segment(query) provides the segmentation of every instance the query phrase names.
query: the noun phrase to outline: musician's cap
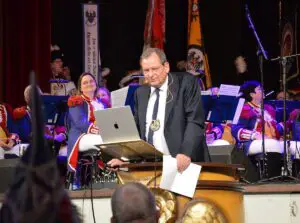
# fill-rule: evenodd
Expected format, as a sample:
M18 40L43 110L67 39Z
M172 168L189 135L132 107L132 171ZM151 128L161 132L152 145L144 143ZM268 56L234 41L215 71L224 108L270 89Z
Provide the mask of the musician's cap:
M120 87L124 87L128 85L129 83L134 81L135 79L138 83L140 79L143 76L141 71L139 70L131 70L130 72L129 70L125 77L122 78L119 84Z

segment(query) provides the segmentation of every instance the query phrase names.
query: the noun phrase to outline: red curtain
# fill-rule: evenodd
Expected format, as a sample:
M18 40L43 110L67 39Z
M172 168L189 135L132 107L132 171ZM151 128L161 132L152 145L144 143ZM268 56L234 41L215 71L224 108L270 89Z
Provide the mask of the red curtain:
M51 77L50 70L50 55L51 33L51 0L4 0L1 7L2 33L3 39L1 39L3 48L0 53L2 74L0 77L2 96L2 100L14 106L19 106L25 103L23 93L25 88L29 83L29 73L32 69L36 74L37 80L42 90L42 91L49 92L49 86L48 81Z

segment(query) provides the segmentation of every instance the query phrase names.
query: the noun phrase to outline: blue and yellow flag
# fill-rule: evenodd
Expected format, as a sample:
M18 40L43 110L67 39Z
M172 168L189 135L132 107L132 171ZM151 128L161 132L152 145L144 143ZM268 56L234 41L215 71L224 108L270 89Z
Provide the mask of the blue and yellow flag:
M199 7L199 0L189 0L188 23L188 46L187 59L187 63L186 67L187 71L197 76L205 76L205 84L207 88L211 87L212 85L210 72L207 55L204 49L203 36L201 31L201 27Z

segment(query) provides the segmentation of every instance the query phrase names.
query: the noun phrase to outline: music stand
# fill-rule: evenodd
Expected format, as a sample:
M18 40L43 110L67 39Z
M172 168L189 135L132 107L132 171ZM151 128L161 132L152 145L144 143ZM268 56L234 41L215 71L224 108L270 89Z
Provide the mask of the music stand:
M266 104L270 105L275 108L276 112L276 118L277 122L283 122L284 112L285 110L285 115L287 121L288 119L288 115L295 109L300 108L300 101L291 101L287 100L286 102L286 106L284 109L284 101L282 100L266 100L265 103Z
M287 136L286 109L286 92L287 94L286 88L287 64L289 59L295 57L300 56L300 54L295 54L293 55L278 57L270 60L273 61L279 61L282 66L282 75L284 100L283 101L283 118L284 130L283 134L284 140L284 146L283 153L284 151L283 164L283 168L281 174L281 176L274 177L268 180L274 180L278 179L285 180L293 180L298 183L300 180L292 176L291 175L292 170L291 163L287 161L291 160L290 159L290 152L288 148L287 150L287 141L286 134Z
M238 121L245 101L245 99L232 96L220 95L222 96L219 96L215 99L211 101L211 107L208 113L207 120L207 121L215 123L225 123L229 121L233 123L233 124L237 124Z
M67 101L69 96L57 96L47 95L43 95L41 96L42 102L42 107L45 119L45 124L48 125L54 125L54 127L59 126L65 126L65 121L66 113L68 112L68 108ZM51 141L52 143L52 149L55 153L55 148L54 131L53 132Z
M68 107L67 103L69 96L58 96L46 95L42 95L43 109L45 120L45 124L53 125L58 126L56 125L64 126L65 124L65 116L68 111Z
M134 96L135 92L139 86L140 85L130 85L128 86L127 86L117 90L111 92L112 106L113 107L119 107L129 105L131 109L132 113L134 113Z
M129 105L132 111L133 114L134 112L134 105L135 101L134 100L134 96L135 92L139 86L140 85L130 85L128 89L128 92L126 97L125 106L128 105Z
M218 97L215 95L203 95L201 92L202 106L204 112L204 116L207 117L213 106L215 104Z
M116 158L124 161L135 162L143 162L141 161L148 162L157 162L162 160L162 158L163 154L159 151L155 149L152 145L141 139L140 140L134 141L122 142L106 144L96 145L97 147L101 149L101 152L114 158Z

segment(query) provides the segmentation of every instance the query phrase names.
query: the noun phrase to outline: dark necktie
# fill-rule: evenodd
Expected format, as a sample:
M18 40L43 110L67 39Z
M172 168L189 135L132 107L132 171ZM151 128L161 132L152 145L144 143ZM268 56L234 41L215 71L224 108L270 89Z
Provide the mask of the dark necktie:
M159 93L160 89L158 88L156 88L155 91L156 96L156 100L154 106L152 116L152 120L149 126L148 139L148 143L152 144L153 146L153 136L154 132L151 128L151 125L152 121L157 119L158 110L159 102Z

